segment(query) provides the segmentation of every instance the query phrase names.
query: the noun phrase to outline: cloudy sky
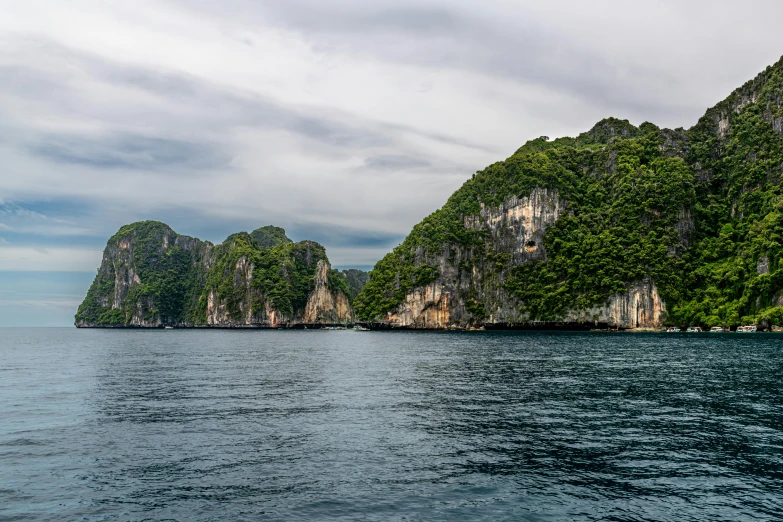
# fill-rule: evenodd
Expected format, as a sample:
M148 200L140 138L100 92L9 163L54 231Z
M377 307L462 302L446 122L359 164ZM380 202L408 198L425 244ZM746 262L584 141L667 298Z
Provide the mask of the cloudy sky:
M704 110L783 55L783 2L652 1L644 2L401 0L193 0L75 1L0 0L0 325L68 324L97 268L106 239L123 224L144 219L163 220L179 232L219 243L230 233L272 223L285 228L294 240L313 239L323 243L334 266L369 268L403 238L412 225L437 208L474 172L509 155L529 138L578 134L606 115L671 127L691 127Z

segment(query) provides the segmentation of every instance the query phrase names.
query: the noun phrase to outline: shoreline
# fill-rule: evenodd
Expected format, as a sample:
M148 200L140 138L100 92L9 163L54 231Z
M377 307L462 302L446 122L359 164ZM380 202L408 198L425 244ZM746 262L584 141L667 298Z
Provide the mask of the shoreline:
M433 328L408 326L401 326L378 323L364 323L360 322L348 324L309 324L301 323L281 325L250 324L246 325L157 325L153 326L133 325L73 325L78 329L129 330L165 330L169 329L186 330L347 330L376 331L468 332L503 331L536 332L579 332L602 333L667 333L694 334L683 329L677 332L667 332L667 327L656 328L652 327L620 328L601 325L597 326L577 323L539 323L499 324L471 326L461 326L451 325L444 327ZM777 327L751 333L783 333L783 328ZM711 332L705 329L701 334L732 333L744 333L728 330L721 332Z

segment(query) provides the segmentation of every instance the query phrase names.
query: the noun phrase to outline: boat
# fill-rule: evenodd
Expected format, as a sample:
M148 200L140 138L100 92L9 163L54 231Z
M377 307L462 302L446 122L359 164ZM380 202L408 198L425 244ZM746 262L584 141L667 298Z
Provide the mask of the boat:
M681 331L680 328L676 327L670 327L665 331L668 333L678 333Z
M362 326L356 325L358 326L354 326L353 330L356 331L370 331L370 329Z
M170 325L167 325L163 328L166 329L174 329L174 327Z
M702 331L702 329L698 326L689 326L686 331L690 333L701 333Z
M757 326L755 325L747 325L743 326L739 326L736 331L739 333L750 333L757 332Z
M713 326L710 330L711 333L719 333L724 332L724 329L720 326Z

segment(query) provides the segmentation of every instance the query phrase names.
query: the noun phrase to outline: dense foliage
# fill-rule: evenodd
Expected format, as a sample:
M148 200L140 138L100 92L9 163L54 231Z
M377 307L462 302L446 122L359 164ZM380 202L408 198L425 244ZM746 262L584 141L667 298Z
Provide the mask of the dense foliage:
M221 244L215 245L177 234L162 222L146 221L123 226L107 243L103 264L76 315L76 321L94 325L117 326L131 325L134 315L154 324L157 319L164 324L206 324L210 294L215 295L231 319L239 321L249 313L257 321L263 321L267 304L285 317L294 318L301 314L315 285L314 277L319 260L329 263L324 248L319 244L309 241L295 243L286 237L283 229L276 227L263 227L251 233L243 232L231 235ZM345 275L331 269L328 279L330 289L351 295Z
M366 271L355 269L348 269L341 271L346 280L349 291L348 295L353 299L357 296L366 284L369 279L369 275Z
M647 122L637 128L626 121L609 118L575 138L539 138L526 143L514 155L475 174L440 209L416 225L405 241L376 265L355 304L358 316L368 320L379 319L402 303L408 291L441 278L439 262L460 253L459 281L471 280L473 286L464 296L467 309L477 321L486 317L481 298L499 288L517 300L521 315L530 320L558 320L569 310L578 310L605 302L610 295L625 292L629 283L651 278L667 304L671 324L733 325L764 320L777 325L783 323L783 266L779 265L783 251L783 199L780 186L783 164L783 59L706 113L690 131L661 129ZM545 258L516 264L505 246L482 231L466 226L466 218L478 215L482 205L497 207L510 198L528 196L537 187L554 190L567 205L567 211L544 235Z
M106 251L113 254L124 251L123 262L115 266L102 266L84 301L77 311L76 321L112 325L124 325L129 323L137 307L141 307L142 315L147 321L159 317L166 323L181 322L187 318L189 305L197 288L197 275L193 268L195 260L203 248L187 249L176 243L178 235L165 224L154 221L145 221L123 226L108 242ZM116 280L128 283L124 297L115 286ZM112 306L115 295L122 298L122 306L116 309ZM136 278L140 284L130 284Z
M257 229L250 233L251 238L262 248L268 248L285 244L292 243L292 240L287 237L284 229L279 227L269 225Z

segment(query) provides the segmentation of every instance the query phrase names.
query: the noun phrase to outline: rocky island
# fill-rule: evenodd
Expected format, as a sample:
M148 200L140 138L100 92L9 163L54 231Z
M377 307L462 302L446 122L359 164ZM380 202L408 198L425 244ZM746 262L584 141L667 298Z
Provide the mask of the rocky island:
M783 324L783 135L783 59L707 111L691 129L664 129L647 122L637 127L624 120L607 118L576 138L539 138L529 141L507 159L476 173L442 207L415 226L403 243L377 263L354 305L358 319L376 328L590 328L660 328L666 325L732 326L757 323L763 328Z
M153 220L125 225L108 241L98 273L75 317L76 327L155 327L172 326L185 327L268 328L343 325L355 322L351 302L360 288L361 274L351 270L352 287L345 273L332 269L323 247L312 241L292 242L282 228L270 226L230 235L223 243L216 245L174 232L168 225Z
M668 325L733 326L752 323L768 329L783 322L783 58L706 112L691 129L665 129L648 122L635 126L627 121L608 117L578 136L551 140L544 136L527 142L511 156L476 173L438 210L415 226L404 242L378 262L370 273L332 270L323 247L311 241L292 242L281 228L268 227L232 235L219 245L177 234L162 222L141 222L123 227L108 241L99 272L76 316L76 326L158 327L163 325L233 327L281 327L361 323L372 328L577 328L658 329Z

